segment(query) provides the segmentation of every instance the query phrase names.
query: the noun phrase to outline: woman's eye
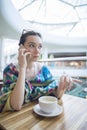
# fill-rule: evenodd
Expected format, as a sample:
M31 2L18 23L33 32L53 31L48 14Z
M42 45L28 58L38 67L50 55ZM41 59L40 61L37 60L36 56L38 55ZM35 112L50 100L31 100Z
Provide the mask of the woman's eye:
M43 48L42 47L42 45L36 46L32 44L30 44L29 47L31 48L35 48L35 47L39 49Z
M40 50L42 47L42 45L40 45L39 48Z
M30 46L29 44L29 47L34 48L35 46L31 44Z

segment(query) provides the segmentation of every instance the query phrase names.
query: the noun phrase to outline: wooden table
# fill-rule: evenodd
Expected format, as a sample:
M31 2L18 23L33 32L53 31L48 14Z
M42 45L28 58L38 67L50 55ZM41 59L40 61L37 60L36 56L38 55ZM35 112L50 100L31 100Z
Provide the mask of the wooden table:
M62 114L56 117L44 117L40 116L33 112L33 108L36 103L37 105L37 102L36 101L25 105L24 106L21 111L17 112L9 112L1 113L0 116L0 130L6 129L7 130L87 130L87 99L83 99L78 97L72 96L65 94L62 99L63 103L62 105L64 110Z

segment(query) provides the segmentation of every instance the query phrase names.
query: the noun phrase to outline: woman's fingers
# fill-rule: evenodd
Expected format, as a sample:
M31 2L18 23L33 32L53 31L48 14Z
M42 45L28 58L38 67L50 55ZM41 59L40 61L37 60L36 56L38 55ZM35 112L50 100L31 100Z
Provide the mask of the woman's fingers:
M65 87L66 85L65 89L68 90L71 88L72 80L69 76L66 76L66 82Z
M74 79L73 77L73 82L82 83L84 82L82 80Z
M32 53L28 51L28 50L24 48L20 48L19 50L19 54L23 56L23 55L26 56L30 54L31 56L32 54Z
M64 75L60 77L60 85L61 89L63 89L65 91L70 91L73 86L74 81L75 82L80 83L82 83L82 81L74 78L72 78L69 76L65 74Z
M24 53L25 57L28 55L31 57L32 53L28 52L26 52Z
M18 51L22 50L20 49L25 49L25 47L21 44L19 47Z
M71 77L64 75L65 76L61 76L60 81L61 87L63 90L64 88L66 92L68 89L68 91L72 88L73 84L73 81Z
M29 51L21 44L18 50L20 54L20 52L23 54Z
M18 61L20 66L26 67L27 65L27 60L26 59L28 54L30 59L31 59L31 54L32 56L31 52L28 51L24 46L20 46L18 52L19 50Z
M67 89L67 87L69 84L69 77L65 76L61 76L60 79L60 85L61 89L64 89L62 90Z

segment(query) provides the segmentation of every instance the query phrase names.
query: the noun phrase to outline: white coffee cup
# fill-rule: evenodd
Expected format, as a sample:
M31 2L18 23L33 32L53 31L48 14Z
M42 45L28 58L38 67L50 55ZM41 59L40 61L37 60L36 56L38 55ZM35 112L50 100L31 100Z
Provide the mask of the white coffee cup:
M58 99L56 97L52 96L43 96L38 99L40 108L43 112L47 113L51 113L51 112L55 111L58 105Z

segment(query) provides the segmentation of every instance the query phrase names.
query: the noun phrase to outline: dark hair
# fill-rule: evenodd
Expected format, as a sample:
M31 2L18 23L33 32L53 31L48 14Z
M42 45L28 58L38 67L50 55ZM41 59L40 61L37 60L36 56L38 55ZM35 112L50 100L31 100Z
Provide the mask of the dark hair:
M42 37L40 33L33 31L31 31L23 30L22 34L19 41L19 45L22 45L20 44L24 45L24 41L25 42L27 37L30 36L34 35L32 36L39 36L42 40Z

